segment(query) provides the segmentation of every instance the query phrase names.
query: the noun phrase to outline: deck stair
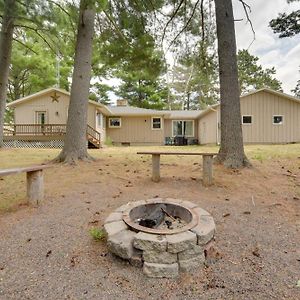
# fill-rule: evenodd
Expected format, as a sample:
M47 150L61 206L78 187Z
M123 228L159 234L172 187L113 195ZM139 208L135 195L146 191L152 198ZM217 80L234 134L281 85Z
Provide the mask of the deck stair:
M91 126L87 125L87 133L88 147L91 148L95 148L99 149L101 146L100 133L93 128Z

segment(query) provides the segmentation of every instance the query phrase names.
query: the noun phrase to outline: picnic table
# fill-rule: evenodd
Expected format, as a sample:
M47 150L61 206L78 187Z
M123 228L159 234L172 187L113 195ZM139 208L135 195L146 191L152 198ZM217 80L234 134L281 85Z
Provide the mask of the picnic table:
M207 186L211 185L213 182L213 171L212 167L213 161L213 157L217 155L217 153L211 153L189 152L170 152L150 151L145 151L141 152L137 152L137 154L144 155L152 155L152 179L155 183L160 181L160 156L163 155L195 155L202 156L203 160L203 183L206 187Z

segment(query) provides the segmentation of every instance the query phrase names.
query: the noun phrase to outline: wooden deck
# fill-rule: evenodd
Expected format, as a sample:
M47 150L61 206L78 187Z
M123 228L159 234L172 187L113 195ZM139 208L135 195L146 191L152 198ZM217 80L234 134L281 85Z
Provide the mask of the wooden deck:
M64 140L66 133L66 124L6 124L4 126L4 141L12 140L35 141ZM101 148L101 137L100 133L93 128L87 124L87 131L86 133L88 142L90 147L95 148Z

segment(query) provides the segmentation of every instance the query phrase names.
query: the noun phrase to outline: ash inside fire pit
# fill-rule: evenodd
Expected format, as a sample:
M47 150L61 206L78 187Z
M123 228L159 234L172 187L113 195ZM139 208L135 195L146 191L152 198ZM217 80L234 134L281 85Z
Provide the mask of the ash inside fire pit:
M186 230L186 227L192 222L193 218L192 212L189 209L179 205L168 203L149 203L132 208L127 216L124 217L124 221L131 227L141 231L150 232L158 232L167 234L171 234L175 232L179 232L183 229Z
M148 206L146 212L142 215L144 215L143 218L138 218L133 221L144 227L151 228L170 229L174 229L182 227L186 225L187 223L185 220L180 217L176 215L172 215L172 209L165 204L158 204L154 205L150 205ZM170 212L166 211L169 210Z

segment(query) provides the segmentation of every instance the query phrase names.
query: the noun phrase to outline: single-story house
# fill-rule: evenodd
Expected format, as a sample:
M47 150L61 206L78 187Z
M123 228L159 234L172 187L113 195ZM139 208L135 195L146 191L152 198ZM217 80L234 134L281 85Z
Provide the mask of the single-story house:
M88 117L87 140L90 145L99 148L107 139L116 145L162 145L170 138L177 136L185 136L190 143L209 144L219 143L221 134L220 129L220 105L216 104L202 111L198 110L189 111L155 110L128 106L126 100L118 100L116 106L106 106L97 102L89 100L88 111ZM264 88L241 96L241 115L244 143L285 143L300 142L300 99L271 89ZM53 140L63 140L66 126L70 96L69 92L56 88L50 88L14 101L8 104L8 108L14 109L14 124L5 126L5 141L17 140L38 142Z

